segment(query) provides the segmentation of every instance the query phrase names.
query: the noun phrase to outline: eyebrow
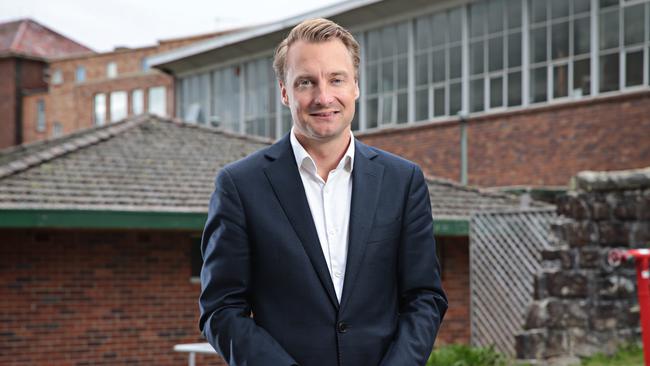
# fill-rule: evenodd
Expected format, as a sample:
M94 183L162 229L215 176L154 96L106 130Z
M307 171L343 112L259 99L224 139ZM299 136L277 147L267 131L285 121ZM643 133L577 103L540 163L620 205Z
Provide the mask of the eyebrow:
M342 71L335 71L328 74L328 76L340 76L347 77L348 75L349 74L345 71L341 70ZM307 74L300 74L295 77L296 80L305 79L313 79L313 75Z

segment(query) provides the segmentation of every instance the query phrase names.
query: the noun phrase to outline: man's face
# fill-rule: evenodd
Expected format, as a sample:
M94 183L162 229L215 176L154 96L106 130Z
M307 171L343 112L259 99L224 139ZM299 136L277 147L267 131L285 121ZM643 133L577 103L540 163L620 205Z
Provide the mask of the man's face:
M315 43L299 41L290 46L287 54L285 82L280 82L282 103L290 108L296 133L312 140L319 141L329 141L341 136L349 128L355 112L355 101L359 95L358 85L355 79L355 73L352 57L343 43L338 39Z

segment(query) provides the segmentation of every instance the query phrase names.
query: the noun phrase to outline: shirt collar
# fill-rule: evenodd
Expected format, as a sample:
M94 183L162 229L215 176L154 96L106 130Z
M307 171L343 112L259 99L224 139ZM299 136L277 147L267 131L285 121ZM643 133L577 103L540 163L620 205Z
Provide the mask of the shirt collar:
M292 148L296 161L296 163L299 169L302 167L312 173L316 174L317 171L315 162L309 154L296 138L293 126L290 133L290 140ZM336 169L342 168L351 173L354 165L355 145L355 140L352 131L350 131L350 141L347 149L344 155L338 164Z

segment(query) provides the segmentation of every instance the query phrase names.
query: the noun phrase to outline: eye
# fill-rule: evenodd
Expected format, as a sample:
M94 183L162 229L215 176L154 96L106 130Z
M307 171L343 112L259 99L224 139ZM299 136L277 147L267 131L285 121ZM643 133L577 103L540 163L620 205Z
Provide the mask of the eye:
M332 84L337 85L343 84L344 80L340 78L336 78L332 80Z
M307 79L302 79L297 82L297 86L302 87L304 87L312 85L312 81Z

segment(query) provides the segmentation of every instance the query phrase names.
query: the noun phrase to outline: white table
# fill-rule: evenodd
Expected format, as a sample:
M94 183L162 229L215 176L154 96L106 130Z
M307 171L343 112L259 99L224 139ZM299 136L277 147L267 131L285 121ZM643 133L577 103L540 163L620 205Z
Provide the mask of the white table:
M189 353L188 364L190 366L195 366L195 356L197 353L202 354L217 354L213 347L208 343L191 343L187 344L178 344L173 347L174 351L178 352L182 352Z

